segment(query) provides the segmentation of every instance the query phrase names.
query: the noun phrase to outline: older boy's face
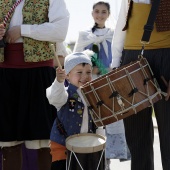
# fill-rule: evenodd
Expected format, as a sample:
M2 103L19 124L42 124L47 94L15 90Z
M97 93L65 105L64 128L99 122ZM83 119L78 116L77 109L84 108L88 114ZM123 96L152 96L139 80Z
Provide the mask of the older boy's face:
M87 64L84 65L80 64L76 66L70 71L70 72L67 76L67 78L71 84L75 85L75 86L79 87L92 80L92 69L91 65Z

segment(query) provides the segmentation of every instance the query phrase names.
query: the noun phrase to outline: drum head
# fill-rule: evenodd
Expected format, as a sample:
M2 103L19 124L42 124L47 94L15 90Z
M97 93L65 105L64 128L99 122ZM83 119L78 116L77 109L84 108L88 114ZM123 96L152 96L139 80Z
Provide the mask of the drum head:
M79 134L73 135L71 136L66 139L66 148L70 151L72 151L76 153L91 153L100 151L104 149L105 148L105 144L106 140L105 137L97 134L87 133L81 133L83 134Z

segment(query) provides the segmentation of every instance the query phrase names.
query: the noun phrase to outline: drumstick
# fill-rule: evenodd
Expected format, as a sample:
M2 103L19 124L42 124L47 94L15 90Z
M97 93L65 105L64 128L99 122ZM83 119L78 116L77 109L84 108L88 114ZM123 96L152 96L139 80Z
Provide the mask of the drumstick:
M168 83L165 79L164 76L161 76L161 78L164 83L166 87L168 87Z
M170 80L168 83L165 79L164 76L161 76L161 78L165 85L168 89L169 91L170 87ZM166 102L169 98L169 97L168 93L162 92L162 93L165 97ZM166 98L166 96L167 96L167 97Z
M54 53L54 55L55 57L59 68L62 69L62 67L58 57L55 50L54 44L51 44L51 47Z

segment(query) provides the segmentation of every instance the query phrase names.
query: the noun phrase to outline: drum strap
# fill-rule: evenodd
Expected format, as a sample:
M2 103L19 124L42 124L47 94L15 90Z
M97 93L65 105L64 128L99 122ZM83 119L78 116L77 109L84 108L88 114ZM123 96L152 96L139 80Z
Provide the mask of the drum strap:
M141 42L143 45L142 49L142 53L141 53L143 56L144 49L144 45L149 43L149 40L154 27L154 23L156 19L157 14L160 3L161 0L152 0L151 3L152 1L152 6L149 14L147 22L144 26L144 32L142 37ZM128 22L131 15L131 13L133 6L133 0L130 0L129 5L129 7L127 17L126 23L123 29L121 30L123 31L127 30L128 26Z
M59 119L57 113L56 116L57 114L56 119L56 124L57 128L62 136L63 134L66 139L68 136L66 131L65 130L63 125Z
M146 25L144 27L144 32L142 37L141 42L146 43L148 43L151 35L151 33L153 30L154 26L153 26L156 19L156 17L158 10L160 2L160 0L154 0L152 4L152 5L149 15Z

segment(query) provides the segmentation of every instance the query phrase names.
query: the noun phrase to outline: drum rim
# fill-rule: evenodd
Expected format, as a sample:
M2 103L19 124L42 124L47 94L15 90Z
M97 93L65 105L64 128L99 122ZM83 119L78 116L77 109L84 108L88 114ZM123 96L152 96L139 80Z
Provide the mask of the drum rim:
M78 134L72 135L66 138L66 147L69 151L77 153L92 153L96 152L101 151L104 149L105 149L106 139L107 138L99 134L89 133L80 133ZM68 140L75 137L79 137L81 136L95 136L100 138L104 140L105 141L104 143L97 146L90 147L90 145L87 149L87 147L80 147L70 146L72 145L68 144Z

